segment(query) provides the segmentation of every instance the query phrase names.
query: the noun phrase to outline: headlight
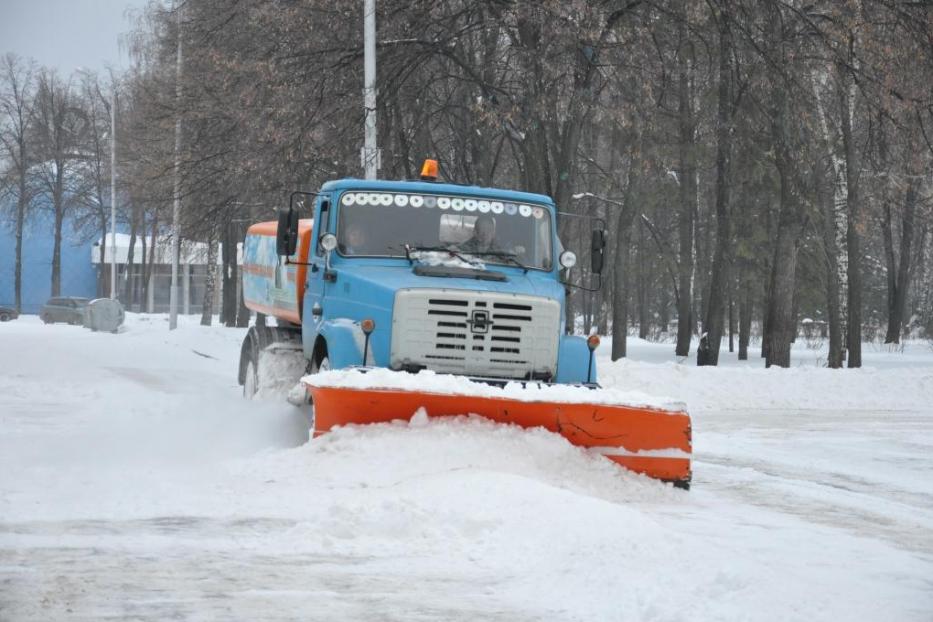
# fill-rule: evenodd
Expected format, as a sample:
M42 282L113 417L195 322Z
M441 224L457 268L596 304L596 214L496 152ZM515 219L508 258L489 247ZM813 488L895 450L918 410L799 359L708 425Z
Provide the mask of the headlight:
M563 252L560 256L559 260L562 267L569 269L575 266L577 259L575 253L568 250Z
M324 250L329 252L334 250L337 245L337 239L335 235L331 233L327 233L320 237L320 242L321 246Z

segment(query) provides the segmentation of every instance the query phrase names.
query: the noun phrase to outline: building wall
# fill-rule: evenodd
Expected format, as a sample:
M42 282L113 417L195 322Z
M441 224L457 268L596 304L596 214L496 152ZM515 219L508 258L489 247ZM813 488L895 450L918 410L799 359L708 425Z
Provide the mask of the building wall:
M62 270L60 295L93 298L110 295L110 263L99 264L99 249L94 243L99 236L99 230L76 231L73 219L66 217L62 230L61 264ZM24 229L23 258L22 313L36 314L51 295L51 266L54 241L54 215L50 209L35 208L28 215ZM141 277L141 247L138 242L134 265L131 270L139 287L132 305L126 298L126 247L128 243L124 242L123 255L118 254L117 277L117 295L129 311L168 312L172 266L165 264L154 264L149 296L143 299ZM0 305L15 306L15 223L12 206L0 203ZM201 262L179 267L178 313L200 313L202 308L207 268L203 263L206 257L205 252L182 253L183 261ZM213 310L219 312L222 281L218 264ZM187 293L188 305L184 304Z
M50 210L36 209L30 213L24 228L22 274L22 312L35 314L51 295L51 267L54 242L54 216ZM97 294L97 272L90 259L94 235L75 231L73 220L66 218L62 230L61 265L61 295L94 298ZM15 298L15 221L11 221L9 210L5 210L0 221L0 305L14 306Z

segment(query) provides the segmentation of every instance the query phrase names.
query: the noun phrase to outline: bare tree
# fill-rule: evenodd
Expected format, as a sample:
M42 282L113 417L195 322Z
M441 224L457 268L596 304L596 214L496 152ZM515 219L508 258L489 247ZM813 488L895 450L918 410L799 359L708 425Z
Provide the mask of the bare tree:
M35 67L32 62L23 60L12 54L7 54L0 59L0 141L2 152L9 164L0 174L8 187L12 189L16 197L15 222L14 303L17 313L22 311L22 258L24 226L33 192L29 178L29 170L33 159L30 126L33 120L35 100Z
M37 170L41 192L48 199L54 218L54 243L51 261L51 296L61 295L61 260L62 230L65 216L73 207L78 190L72 168L73 163L84 155L78 152L83 134L87 131L87 122L75 98L71 81L62 81L54 71L44 69L39 76L33 133L38 163Z

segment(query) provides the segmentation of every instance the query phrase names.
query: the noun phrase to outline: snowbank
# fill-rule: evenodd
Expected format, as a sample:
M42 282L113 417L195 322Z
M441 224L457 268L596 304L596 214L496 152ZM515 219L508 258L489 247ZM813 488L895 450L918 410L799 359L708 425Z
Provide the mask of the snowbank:
M738 410L753 411L765 409L798 410L869 410L881 412L895 410L924 410L933 405L933 365L896 368L870 368L837 370L812 367L775 368L713 367L698 367L693 363L682 364L671 362L654 364L624 359L613 362L601 356L598 364L600 384L623 390L637 390L652 394L671 394L687 402L692 412L708 410L729 411Z

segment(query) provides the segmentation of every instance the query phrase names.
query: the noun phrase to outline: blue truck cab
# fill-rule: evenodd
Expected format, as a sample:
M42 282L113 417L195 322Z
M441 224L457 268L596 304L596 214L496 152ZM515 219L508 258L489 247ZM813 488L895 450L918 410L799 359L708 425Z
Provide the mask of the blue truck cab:
M239 378L248 396L258 385L259 354L264 348L300 350L308 372L368 365L412 372L424 369L496 381L525 380L559 383L596 383L595 367L585 338L566 334L564 306L567 292L560 273L575 263L574 254L563 250L557 235L558 213L551 198L540 194L434 182L343 179L325 183L314 197L313 220L299 220L293 209L282 213L275 229L274 250L269 228L250 230L244 245L243 296L249 308L278 317L277 327L252 327L242 347ZM602 246L594 242L593 253L602 257Z

